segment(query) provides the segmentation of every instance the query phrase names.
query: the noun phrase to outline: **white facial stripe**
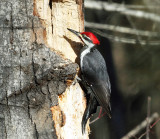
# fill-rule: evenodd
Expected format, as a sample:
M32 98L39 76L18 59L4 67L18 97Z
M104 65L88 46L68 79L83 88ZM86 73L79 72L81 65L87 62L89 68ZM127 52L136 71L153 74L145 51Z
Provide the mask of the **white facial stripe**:
M84 34L83 34L81 38L84 43L88 46L91 46L89 45L93 44L92 40L87 36Z
M91 49L94 45L94 44L88 41L83 38L82 39L86 46L91 47Z

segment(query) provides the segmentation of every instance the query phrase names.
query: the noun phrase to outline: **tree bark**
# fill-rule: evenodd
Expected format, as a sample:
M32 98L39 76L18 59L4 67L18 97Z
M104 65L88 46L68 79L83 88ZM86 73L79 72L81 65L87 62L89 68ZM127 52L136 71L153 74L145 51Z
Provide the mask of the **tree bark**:
M88 138L88 133L89 127L87 124L87 130L85 135L82 135L81 128L81 121L84 110L85 109L86 101L82 90L78 83L72 83L78 70L78 66L75 62L80 48L76 48L78 43L78 39L68 32L66 28L72 28L78 31L82 31L84 27L83 20L82 1L80 0L75 1L51 0L15 0L11 1L7 0L2 0L0 3L0 138L5 139L32 139L36 138L40 139L73 138L84 139Z

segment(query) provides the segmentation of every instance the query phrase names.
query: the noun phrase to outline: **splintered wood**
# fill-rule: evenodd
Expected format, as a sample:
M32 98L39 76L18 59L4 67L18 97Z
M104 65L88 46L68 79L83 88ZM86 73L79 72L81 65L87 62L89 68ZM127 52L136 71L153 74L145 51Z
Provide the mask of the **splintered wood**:
M84 29L84 22L83 11L82 7L83 3L82 0L34 0L34 8L33 12L35 16L38 16L44 28L43 32L43 36L45 43L50 49L54 51L65 59L69 59L74 63L80 50L80 44L79 46L80 41L75 35L66 29L69 28L82 32ZM81 124L82 118L86 105L86 100L84 96L84 93L78 83L74 84L70 83L67 88L65 92L58 97L58 105L51 107L52 114L57 137L59 139L88 139L89 127L88 122L86 128L86 133L82 136L82 129Z
M53 117L54 122L55 120L55 125L56 133L59 139L86 139L88 138L89 124L87 124L87 127L86 134L82 135L82 131L81 124L82 116L85 109L86 102L84 98L83 93L78 83L74 84L76 85L72 85L68 88L66 90L63 94L58 97L58 99L59 105L57 106L52 107L51 109Z
M42 23L44 27L44 36L47 46L60 54L65 58L70 59L74 63L77 56L76 53L78 53L80 48L81 47L78 48L74 42L80 42L80 40L73 34L66 29L69 28L73 29L77 31L83 31L84 29L84 23L82 7L82 0L52 0L35 0L34 5L34 15L38 16L41 20ZM75 49L71 48L74 47Z

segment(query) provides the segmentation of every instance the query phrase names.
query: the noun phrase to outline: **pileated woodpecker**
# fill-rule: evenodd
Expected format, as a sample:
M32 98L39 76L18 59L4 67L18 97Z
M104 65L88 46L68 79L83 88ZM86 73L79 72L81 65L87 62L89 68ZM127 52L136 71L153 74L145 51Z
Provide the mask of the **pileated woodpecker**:
M82 33L75 31L71 29L67 29L79 37L84 44L84 45L80 52L80 63L81 75L82 81L84 86L88 92L87 93L89 96L88 103L83 116L82 121L82 133L84 133L86 124L91 115L91 114L95 113L98 105L101 105L104 110L105 110L107 114L111 119L111 113L110 115L111 110L110 101L111 87L109 77L107 70L106 64L104 59L100 52L95 48L95 46L100 44L99 40L97 38L93 33L89 32L82 32Z

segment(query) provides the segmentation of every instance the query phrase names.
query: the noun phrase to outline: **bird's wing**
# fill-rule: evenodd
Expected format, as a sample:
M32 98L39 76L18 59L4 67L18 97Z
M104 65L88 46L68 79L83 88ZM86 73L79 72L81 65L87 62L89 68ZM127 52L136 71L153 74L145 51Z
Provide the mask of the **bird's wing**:
M105 110L108 114L109 116L110 114L110 99L111 87L108 74L107 71L106 64L104 59L98 50L94 49L94 50L86 55L83 60L83 67L81 67L82 73L84 78L90 86L96 98L99 103ZM89 68L84 68L87 67Z
M102 85L92 85L91 88L92 89L94 94L96 98L99 103L107 113L109 117L110 119L111 117L111 113L110 98L110 94L109 94L107 89L106 91L106 87Z

